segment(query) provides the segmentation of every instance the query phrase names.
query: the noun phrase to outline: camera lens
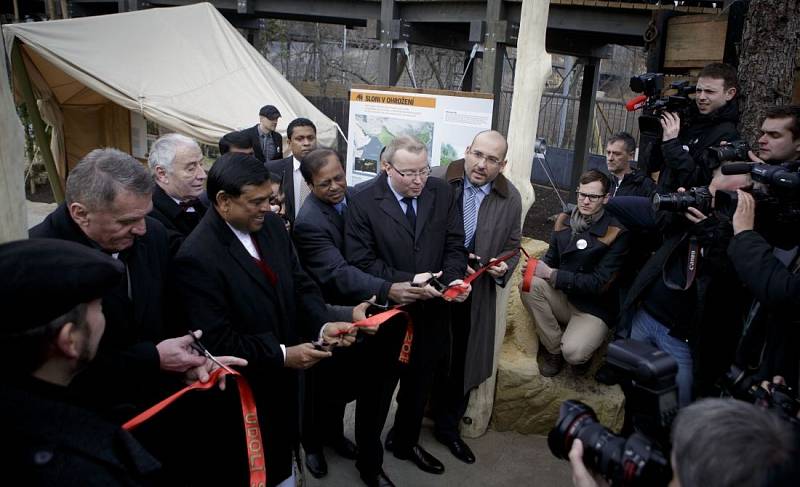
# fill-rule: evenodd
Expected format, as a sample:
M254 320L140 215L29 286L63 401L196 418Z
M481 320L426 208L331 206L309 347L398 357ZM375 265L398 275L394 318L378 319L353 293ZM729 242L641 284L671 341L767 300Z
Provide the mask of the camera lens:
M636 433L626 439L615 434L599 423L593 410L588 406L578 401L567 400L562 404L557 425L548 433L548 444L554 456L566 460L575 438L580 439L584 447L583 460L587 468L602 475L614 485L631 486L645 486L666 484L672 474L664 455L647 437Z

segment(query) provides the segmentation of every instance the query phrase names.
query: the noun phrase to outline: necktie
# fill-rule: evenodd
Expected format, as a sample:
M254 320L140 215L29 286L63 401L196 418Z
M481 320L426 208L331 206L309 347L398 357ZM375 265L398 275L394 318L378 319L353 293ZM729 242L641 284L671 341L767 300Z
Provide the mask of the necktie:
M476 228L478 214L476 193L477 189L471 186L465 187L464 202L464 218L465 240L465 246L469 247L474 235Z
M413 198L405 197L400 200L406 204L406 208L405 215L413 231L416 229L416 213L413 207Z
M344 200L334 205L334 207L339 214L342 215L344 214L346 208L346 204Z

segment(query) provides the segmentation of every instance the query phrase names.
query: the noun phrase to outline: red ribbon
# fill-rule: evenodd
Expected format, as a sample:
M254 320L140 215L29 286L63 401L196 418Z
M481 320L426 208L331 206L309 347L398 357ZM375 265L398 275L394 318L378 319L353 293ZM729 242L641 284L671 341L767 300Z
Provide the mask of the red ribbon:
M251 487L266 487L267 475L263 444L256 406L252 391L246 379L237 372L219 368L210 374L209 380L205 383L198 381L180 390L123 424L122 428L127 431L134 429L157 414L186 393L192 390L208 390L215 386L219 379L227 375L237 376L236 382L238 387L242 409L246 438Z
M398 315L404 315L406 319L406 330L398 361L404 364L408 364L410 357L410 353L414 334L413 323L408 312L403 309L405 305L398 305L388 310L371 316L363 320L352 323L352 326L356 327L375 328L392 318Z
M508 260L517 255L522 248L513 250L490 262L477 270L472 274L464 278L463 284L457 284L449 287L444 291L443 296L448 299L452 299L466 291L468 285L479 277L490 268Z
M529 292L533 276L534 276L535 270L538 264L539 260L530 256L524 249L520 248L521 250L528 260L524 271L522 285L522 292Z

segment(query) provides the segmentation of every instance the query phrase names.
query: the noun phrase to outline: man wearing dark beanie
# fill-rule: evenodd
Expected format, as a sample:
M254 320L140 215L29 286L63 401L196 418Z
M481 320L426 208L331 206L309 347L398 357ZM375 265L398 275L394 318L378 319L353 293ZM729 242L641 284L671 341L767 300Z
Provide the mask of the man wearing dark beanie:
M101 297L124 277L125 267L121 262L85 246L73 242L51 239L17 241L0 245L0 305L10 318L0 324L0 343L4 351L4 371L0 378L0 436L13 447L0 456L0 468L8 478L25 479L26 486L153 485L161 465L131 435L82 406L80 400L66 388L78 372L93 359L105 328Z

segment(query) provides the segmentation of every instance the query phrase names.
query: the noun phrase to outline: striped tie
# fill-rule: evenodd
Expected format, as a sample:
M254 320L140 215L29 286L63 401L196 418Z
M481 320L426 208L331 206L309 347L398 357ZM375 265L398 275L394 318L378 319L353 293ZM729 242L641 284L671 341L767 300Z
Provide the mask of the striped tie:
M464 218L465 240L465 246L470 247L476 228L478 214L477 207L477 200L476 193L477 189L472 186L467 186L464 198Z

